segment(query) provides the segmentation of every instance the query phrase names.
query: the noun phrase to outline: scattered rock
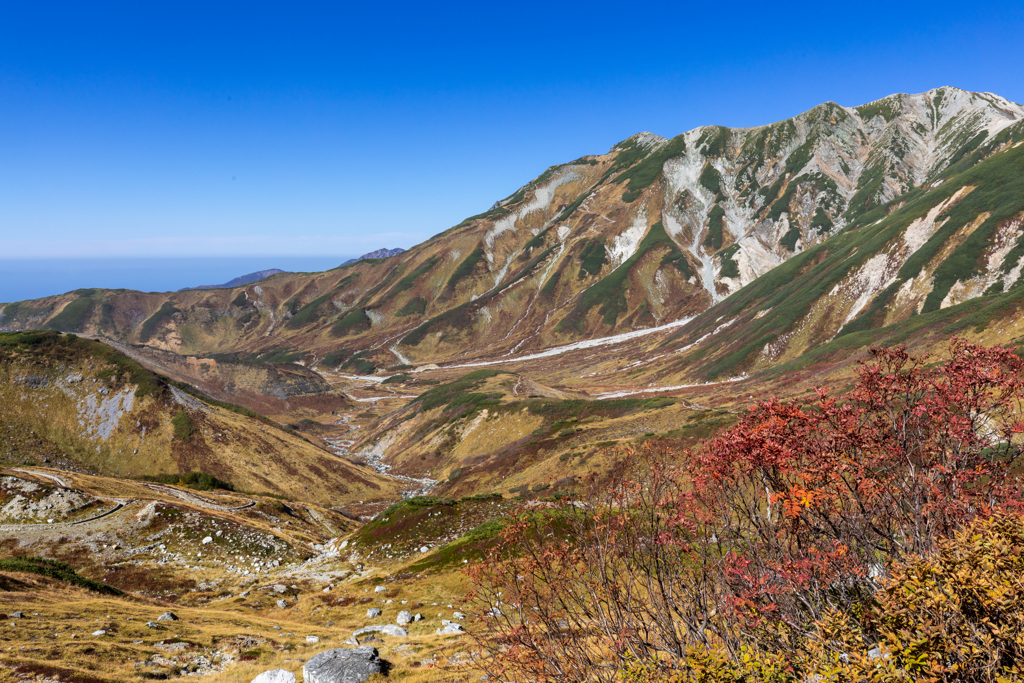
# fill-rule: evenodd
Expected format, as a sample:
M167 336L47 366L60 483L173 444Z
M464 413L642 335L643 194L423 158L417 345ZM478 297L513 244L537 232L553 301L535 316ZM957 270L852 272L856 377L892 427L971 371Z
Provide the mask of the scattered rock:
M456 620L461 621L465 620L465 616L462 612L455 611L452 616L453 620Z
M311 644L320 642L320 638L314 635L309 635L307 636L306 637L306 642Z
M107 631L105 630L98 630L93 632L92 633L93 636L101 636L106 635Z
M280 594L285 592L287 591L287 587L281 584L277 584L273 586L273 591Z
M160 615L157 619L157 621L177 621L179 618L172 612L168 611Z
M296 679L295 675L288 671L281 669L276 669L262 673L255 677L251 683L295 683Z
M386 588L383 586L377 586L373 589L375 593L381 593L386 591Z
M277 600L276 604L279 609L283 609L287 608L287 603L284 599L281 599Z
M378 617L382 615L382 611L377 608L371 608L367 610L367 618L374 618Z
M159 625L155 622L153 621L149 621L145 624L148 628L153 629L159 628Z
M21 611L18 611L11 613L10 618L15 618L19 619L24 617L23 613Z
M425 553L429 552L429 547L425 546L421 546L419 550L421 553Z
M413 617L413 622L417 622L422 620L423 618L421 614L420 613L416 613Z
M398 615L396 621L397 625L406 625L412 622L413 617L411 613L407 611L401 611Z
M344 643L342 644L349 645L357 646L361 643L358 639L353 636L342 642Z
M385 662L381 660L375 647L362 646L350 649L341 648L325 651L313 657L303 667L304 683L361 683L375 674L384 672L386 668Z
M389 636L401 637L405 637L409 635L408 631L400 626L388 624L389 625L375 626L369 626L356 630L352 635L357 637L366 633L379 632Z
M202 544L205 545L212 543L213 539L211 536L207 536L202 539ZM266 672L269 673L273 673L271 672ZM261 674L261 676L263 675L265 674Z
M462 634L465 632L461 624L454 622L450 622L441 629L437 629L436 634L439 635L455 635Z

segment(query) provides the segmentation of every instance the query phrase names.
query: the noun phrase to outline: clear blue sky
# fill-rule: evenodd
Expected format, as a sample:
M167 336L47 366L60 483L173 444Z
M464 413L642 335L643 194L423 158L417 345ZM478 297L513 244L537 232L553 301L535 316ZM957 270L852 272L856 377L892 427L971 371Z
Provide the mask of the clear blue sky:
M749 126L786 118L828 99L854 106L897 91L916 92L947 84L1024 101L1024 11L1020 3L937 2L831 3L809 3L467 3L112 3L5 2L0 10L0 258L52 256L217 256L353 254L384 246L408 247L488 207L552 164L607 150L613 143L644 129L669 137L702 124Z

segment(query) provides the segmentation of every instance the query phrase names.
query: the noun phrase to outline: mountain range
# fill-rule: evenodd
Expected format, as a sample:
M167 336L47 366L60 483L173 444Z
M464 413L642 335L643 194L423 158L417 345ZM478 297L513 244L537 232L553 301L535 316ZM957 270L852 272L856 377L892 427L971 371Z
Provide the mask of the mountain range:
M91 333L184 354L290 352L308 364L330 366L361 359L362 367L449 362L518 354L609 335L689 321L674 331L677 346L705 346L686 367L659 368L659 376L683 375L692 379L753 371L793 359L842 335L907 322L915 316L975 314L957 306L974 299L1015 301L1021 266L1020 178L1023 107L996 95L945 87L914 95L897 94L854 108L827 102L788 120L753 128L700 127L669 139L641 132L600 153L553 166L493 206L405 252L380 260L373 257L318 274L281 274L263 283L226 289L159 294L92 289L5 306L0 321L7 328L41 327Z
M294 669L317 649L374 644L399 675L426 682L477 679L466 668L507 603L474 611L464 569L497 556L509 519L528 509L520 537L560 539L579 499L604 488L616 512L642 489L611 486L625 465L657 473L647 457L682 463L690 449L739 424L753 404L807 417L784 402L815 398L819 388L846 397L872 347L902 345L937 369L953 338L1024 348L1024 107L992 94L945 87L914 95L897 94L854 108L827 102L785 121L749 128L701 127L669 139L641 132L600 153L552 166L492 206L406 251L383 249L320 274L281 272L250 282L161 294L93 288L1 306L0 338L0 516L10 557L0 558L0 579L12 605L32 605L0 622L1 634L18 650L12 676L93 681L96 670L124 680L219 672L246 681L275 666ZM747 448L809 432L760 418ZM105 646L112 639L133 643L125 656ZM589 643L593 601L586 599L584 640ZM524 573L511 571L509 589L519 591ZM571 515L546 517L561 500ZM568 635L559 615L547 625Z

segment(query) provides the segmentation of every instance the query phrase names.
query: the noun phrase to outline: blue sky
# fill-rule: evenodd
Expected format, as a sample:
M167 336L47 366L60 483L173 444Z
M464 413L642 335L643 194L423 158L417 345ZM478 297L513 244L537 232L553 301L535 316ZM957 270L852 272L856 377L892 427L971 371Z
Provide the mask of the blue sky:
M990 91L1024 102L1024 76L1019 49L1024 42L1024 11L1020 3L636 3L329 3L40 3L3 3L0 20L0 258L156 256L350 255L385 246L409 247L504 198L550 165L605 150L641 129L669 136L703 124L758 125L794 115L828 99L854 106L894 92L918 92L942 85Z

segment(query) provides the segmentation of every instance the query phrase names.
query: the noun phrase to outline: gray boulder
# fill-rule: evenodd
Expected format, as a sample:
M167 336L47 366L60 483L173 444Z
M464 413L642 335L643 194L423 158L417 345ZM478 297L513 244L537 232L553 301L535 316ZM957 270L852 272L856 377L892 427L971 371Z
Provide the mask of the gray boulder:
M287 603L284 599L280 599L276 601L276 604L279 609L283 609L287 608Z
M353 634L353 636L357 637L366 633L380 632L390 636L404 637L409 635L408 631L400 626L388 624L389 625L373 626L369 626L358 629Z
M374 618L382 615L382 611L377 608L371 608L367 610L367 618Z
M160 615L157 619L157 621L175 621L179 619L174 613L169 611Z
M439 635L459 635L465 632L462 626L456 622L450 622L441 629L437 629L436 634Z
M377 648L367 646L348 649L342 648L325 651L313 657L303 667L304 683L362 683L375 674L385 672L387 663L380 659Z
M457 611L453 613L452 618L454 620L462 621L465 620L465 615L462 613Z
M413 615L408 611L401 611L398 615L396 621L397 625L407 625L413 621Z
M296 678L294 674L286 670L280 669L276 669L262 673L255 677L251 683L296 683Z

